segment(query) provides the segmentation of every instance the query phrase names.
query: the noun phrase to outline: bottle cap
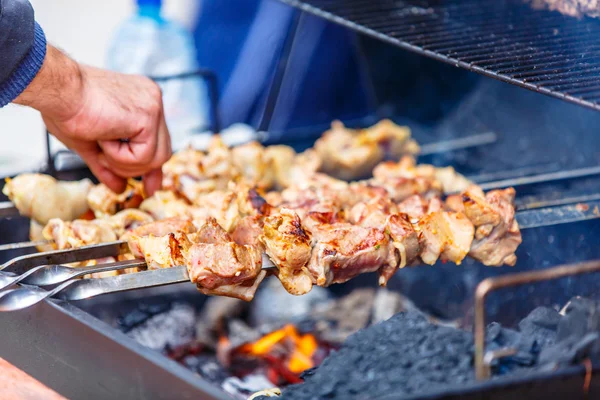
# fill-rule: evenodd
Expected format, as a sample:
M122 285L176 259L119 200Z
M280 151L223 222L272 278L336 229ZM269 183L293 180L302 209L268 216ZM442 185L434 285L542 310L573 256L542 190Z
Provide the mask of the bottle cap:
M162 3L162 0L137 0L138 7L139 6L148 6L161 7Z

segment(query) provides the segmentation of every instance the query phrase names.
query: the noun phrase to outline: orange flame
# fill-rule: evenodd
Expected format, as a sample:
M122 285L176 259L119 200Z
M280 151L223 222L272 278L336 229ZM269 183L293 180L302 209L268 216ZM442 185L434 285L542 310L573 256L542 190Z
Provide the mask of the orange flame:
M310 334L300 335L294 325L288 324L281 329L270 333L264 336L255 342L244 345L239 350L242 352L258 356L263 356L270 353L275 347L279 345L287 350L287 368L292 372L298 374L314 366L312 359L313 354L318 349L318 344L315 337Z

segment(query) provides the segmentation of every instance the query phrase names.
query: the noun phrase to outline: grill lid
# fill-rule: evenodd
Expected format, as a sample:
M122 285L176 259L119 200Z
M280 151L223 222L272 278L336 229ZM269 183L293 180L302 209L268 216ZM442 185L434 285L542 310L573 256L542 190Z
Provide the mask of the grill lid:
M363 33L406 49L507 82L595 109L600 111L600 21L593 19L577 19L554 12L534 9L523 0L403 0L280 0L286 3Z

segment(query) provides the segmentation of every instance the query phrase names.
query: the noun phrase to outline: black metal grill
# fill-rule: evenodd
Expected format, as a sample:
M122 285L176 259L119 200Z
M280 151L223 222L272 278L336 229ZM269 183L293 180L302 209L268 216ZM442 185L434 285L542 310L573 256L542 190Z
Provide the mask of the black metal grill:
M504 81L592 108L600 110L600 20L571 18L556 12L534 9L523 0L335 0L280 0L288 4L409 50Z

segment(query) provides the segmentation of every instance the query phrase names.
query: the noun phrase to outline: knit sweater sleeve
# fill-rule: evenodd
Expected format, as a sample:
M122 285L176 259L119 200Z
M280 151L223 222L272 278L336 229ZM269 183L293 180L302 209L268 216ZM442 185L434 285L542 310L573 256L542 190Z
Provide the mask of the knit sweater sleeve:
M35 21L33 8L28 0L0 0L0 108L11 102L29 85L43 64L46 52L46 40L43 30Z

